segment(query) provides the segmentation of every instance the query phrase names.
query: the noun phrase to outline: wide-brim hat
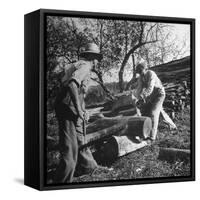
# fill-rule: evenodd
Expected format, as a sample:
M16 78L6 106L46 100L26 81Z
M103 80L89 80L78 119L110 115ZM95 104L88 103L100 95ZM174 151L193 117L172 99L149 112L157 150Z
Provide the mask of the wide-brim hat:
M80 53L81 54L79 55L84 57L88 55L94 55L98 60L102 60L103 56L100 52L99 48L96 44L92 43L89 43L86 47L84 51Z

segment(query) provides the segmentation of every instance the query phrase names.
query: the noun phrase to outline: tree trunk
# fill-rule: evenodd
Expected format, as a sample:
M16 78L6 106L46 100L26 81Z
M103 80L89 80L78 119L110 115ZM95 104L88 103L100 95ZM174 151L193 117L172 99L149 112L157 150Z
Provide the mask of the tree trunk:
M130 49L126 55L125 56L119 71L118 77L119 75L119 86L120 92L123 92L124 89L123 84L124 83L123 79L123 75L126 64L128 62L129 58L134 52L136 50L142 46L146 44L147 43L138 43L137 45Z
M97 75L98 79L98 81L94 79L93 80L100 84L100 85L105 92L108 98L112 100L116 99L114 97L109 90L105 85L103 80L101 72L96 71L98 70L93 69L92 71Z
M114 100L115 99L113 95L112 95L110 91L105 85L103 82L100 82L100 84L102 88L105 92L108 98L112 100Z
M151 43L154 43L158 41L156 40L155 40L143 42L141 41L143 40L141 39L137 45L136 45L128 51L128 52L125 56L123 60L122 64L120 68L118 76L119 78L119 86L120 92L123 92L124 88L124 86L123 75L126 64L129 58L135 51L136 50L144 45ZM142 35L140 37L142 38Z
M136 68L135 61L135 57L133 52L132 57L132 66L133 64L132 72L133 74L131 79L127 84L125 90L129 90L132 84L133 85L135 83L136 79L136 74L135 70L136 72L135 66Z

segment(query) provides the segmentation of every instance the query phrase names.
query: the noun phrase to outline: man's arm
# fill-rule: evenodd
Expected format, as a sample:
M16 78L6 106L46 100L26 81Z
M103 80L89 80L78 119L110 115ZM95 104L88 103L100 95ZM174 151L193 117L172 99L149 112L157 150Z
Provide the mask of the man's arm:
M143 87L142 86L142 81L140 76L137 81L137 85L136 89L135 89L132 91L135 98L136 97L138 100L140 96L140 95L142 92Z
M149 74L147 74L148 78L148 81L146 89L145 87L144 89L140 95L143 99L144 99L152 94L155 84L155 80L154 73L151 71L146 72Z
M69 86L71 92L72 98L73 101L76 109L79 116L80 117L83 119L84 119L84 112L83 112L80 104L80 100L78 91L79 87L78 89L78 85L75 81L71 81L68 86Z

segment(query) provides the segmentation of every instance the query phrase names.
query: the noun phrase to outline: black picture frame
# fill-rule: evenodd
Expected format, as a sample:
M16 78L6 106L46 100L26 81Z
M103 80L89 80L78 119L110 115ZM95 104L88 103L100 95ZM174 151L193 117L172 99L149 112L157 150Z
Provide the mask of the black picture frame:
M100 187L105 186L110 186L127 185L156 183L188 181L195 181L195 19L187 18L164 17L137 15L121 14L106 13L86 12L74 11L56 10L40 9L24 16L24 85L24 92L25 90L24 99L25 103L24 122L24 178L24 184L39 190L67 189L74 188ZM45 69L46 61L46 34L45 30L46 22L46 16L60 16L96 18L110 19L131 20L154 22L174 23L181 24L191 24L190 34L191 56L190 62L191 68L191 115L190 119L191 125L191 176L183 177L174 177L146 179L124 180L84 183L76 183L53 185L46 184L46 177L45 173L46 161L46 125L45 127L46 120L45 116L46 112L46 108L45 104L46 100L46 93L45 89L46 85L46 67Z

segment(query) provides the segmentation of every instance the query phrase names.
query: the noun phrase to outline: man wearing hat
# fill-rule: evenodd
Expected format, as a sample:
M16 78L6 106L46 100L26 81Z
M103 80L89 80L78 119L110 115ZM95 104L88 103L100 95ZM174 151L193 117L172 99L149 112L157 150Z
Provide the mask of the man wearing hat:
M59 145L61 157L60 162L55 174L54 181L56 183L63 183L72 182L75 170L77 174L86 174L91 172L98 167L97 163L95 161L89 148L85 148L81 150L78 148L85 143L85 121L88 117L84 105L83 93L85 93L90 79L90 73L93 67L96 67L97 63L102 59L102 55L99 50L98 46L92 43L89 43L86 48L85 51L80 54L80 60L72 64L71 69L67 71L62 80L62 86L56 97L55 106L56 118L57 116L59 127Z
M162 109L162 107L165 97L165 91L163 86L160 80L154 71L150 70L147 68L147 64L144 62L140 63L136 66L136 73L140 75L139 79L138 80L138 85L136 90L134 94L138 99L137 105L142 108L141 109L141 113L143 116L147 116L151 117L152 121L152 131L150 137L150 141L154 141L155 140L157 135L157 131L160 113Z

